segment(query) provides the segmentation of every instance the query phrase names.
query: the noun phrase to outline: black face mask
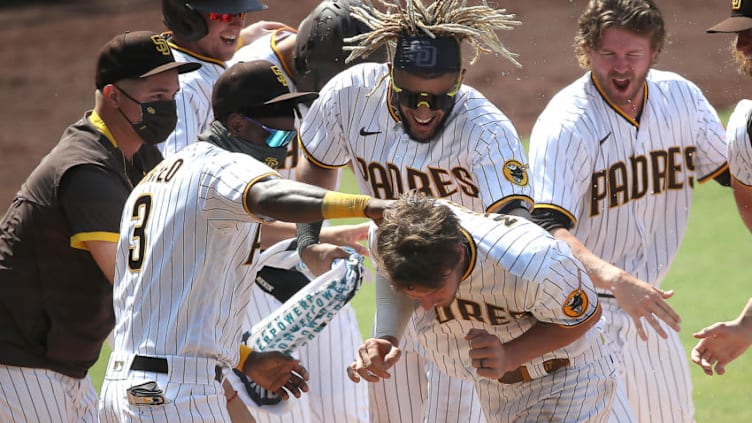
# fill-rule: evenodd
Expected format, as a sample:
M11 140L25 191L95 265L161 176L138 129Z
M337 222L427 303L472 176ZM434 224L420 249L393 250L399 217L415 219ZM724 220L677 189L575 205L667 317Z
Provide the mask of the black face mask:
M136 100L119 87L117 88L129 99L140 106L141 110L141 121L135 123L130 121L118 107L120 113L131 125L134 130L142 139L145 143L153 145L165 141L170 134L174 131L177 121L176 101L174 100L147 102L142 103Z

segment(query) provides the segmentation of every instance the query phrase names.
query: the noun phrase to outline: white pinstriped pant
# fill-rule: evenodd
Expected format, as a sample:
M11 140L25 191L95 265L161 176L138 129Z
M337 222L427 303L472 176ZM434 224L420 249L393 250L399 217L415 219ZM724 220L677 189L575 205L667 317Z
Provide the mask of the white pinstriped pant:
M82 379L73 378L51 370L0 365L0 422L7 423L92 423L97 422L97 394L88 376Z
M129 370L132 355L113 352L110 357L101 393L101 401L99 409L99 418L102 423L160 422L169 423L178 422L209 423L230 422L226 399L222 383L215 379L215 371L216 361L208 358L190 357L168 357L169 365L169 374ZM154 380L163 392L165 403L160 405L133 405L128 402L126 392L127 388Z

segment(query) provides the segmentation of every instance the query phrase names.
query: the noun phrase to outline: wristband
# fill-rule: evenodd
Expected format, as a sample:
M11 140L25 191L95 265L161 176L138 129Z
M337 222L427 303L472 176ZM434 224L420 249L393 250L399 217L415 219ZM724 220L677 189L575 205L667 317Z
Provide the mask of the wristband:
M238 364L235 368L242 372L243 372L243 368L246 361L253 351L253 349L244 344L240 344L240 359Z
M372 197L365 195L346 194L332 191L328 191L322 199L321 210L322 216L326 219L336 218L359 217L367 217L365 214L365 208L367 203Z
M300 223L296 225L297 233L296 235L297 239L297 251L302 260L302 253L308 246L319 243L319 237L323 221L312 223Z

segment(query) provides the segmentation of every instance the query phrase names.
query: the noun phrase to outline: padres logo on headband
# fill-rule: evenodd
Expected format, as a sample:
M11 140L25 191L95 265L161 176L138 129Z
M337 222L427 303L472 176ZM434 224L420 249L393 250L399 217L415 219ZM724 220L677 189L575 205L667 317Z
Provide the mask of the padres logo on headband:
M503 168L503 173L506 179L511 182L517 185L522 186L526 186L528 183L527 165L523 165L521 162L514 160L509 160L504 163Z

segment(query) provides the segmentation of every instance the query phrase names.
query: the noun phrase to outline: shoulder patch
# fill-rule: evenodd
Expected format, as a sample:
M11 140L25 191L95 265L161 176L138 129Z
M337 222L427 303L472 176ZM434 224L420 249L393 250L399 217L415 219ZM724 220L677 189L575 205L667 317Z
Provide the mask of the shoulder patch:
M574 318L582 316L587 310L589 303L588 296L582 289L578 288L570 293L567 297L563 306L562 305L562 310L566 316Z
M523 165L521 162L514 160L509 160L504 163L503 168L503 173L506 179L514 184L521 186L525 186L529 184L528 183L527 165Z

